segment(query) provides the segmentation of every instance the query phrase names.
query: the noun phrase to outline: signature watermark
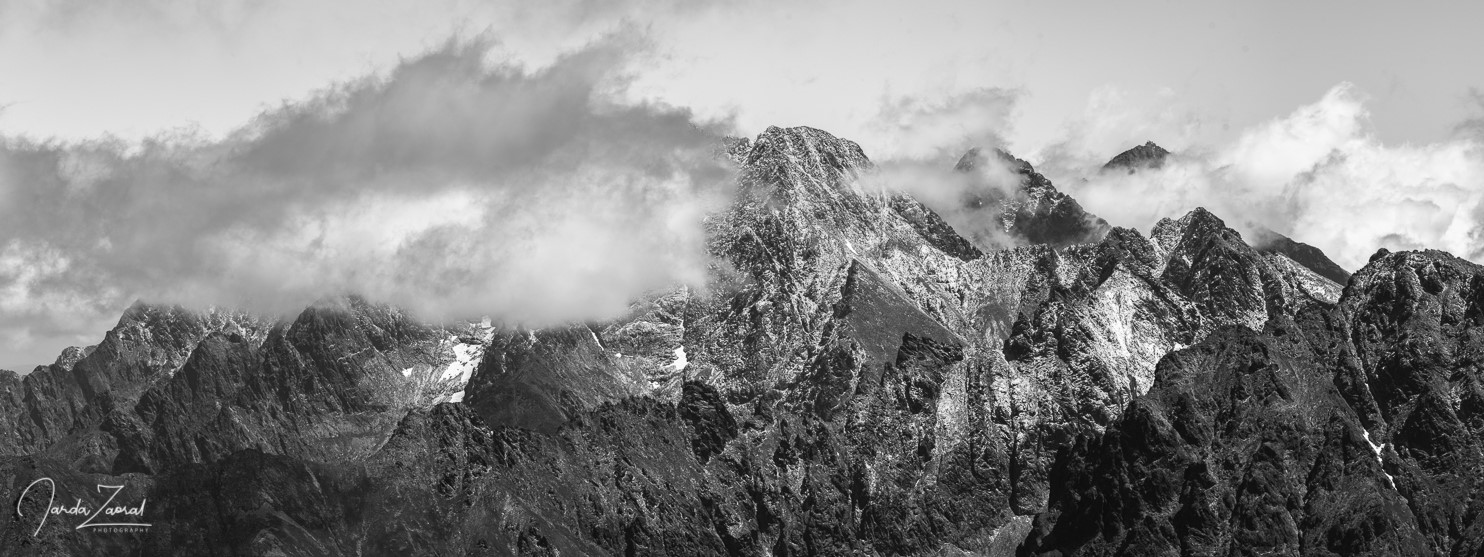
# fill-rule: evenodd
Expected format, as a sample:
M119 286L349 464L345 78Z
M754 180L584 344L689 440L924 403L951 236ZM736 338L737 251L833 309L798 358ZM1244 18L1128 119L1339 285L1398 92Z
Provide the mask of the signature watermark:
M43 477L34 481L21 493L16 505L17 516L25 517L21 504L29 492L40 484L45 483L50 487L50 496L46 512L44 512L33 536L37 536L48 519L53 515L86 518L73 529L109 533L122 533L141 532L151 527L151 523L142 522L148 498L143 498L135 505L114 502L125 486L97 484L97 488L100 493L110 490L107 501L95 508L90 507L79 498L70 506L56 504L56 482L48 477Z

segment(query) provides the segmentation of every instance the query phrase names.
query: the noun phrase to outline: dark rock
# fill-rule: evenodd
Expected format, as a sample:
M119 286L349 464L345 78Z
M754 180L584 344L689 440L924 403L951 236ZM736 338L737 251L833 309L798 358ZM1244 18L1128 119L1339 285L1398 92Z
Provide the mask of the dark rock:
M1102 171L1119 170L1127 170L1128 174L1132 174L1141 169L1154 168L1161 168L1171 153L1153 142L1149 141L1142 145L1134 147L1115 156L1102 167Z
M1277 253L1288 257L1314 272L1343 286L1350 279L1350 273L1331 260L1318 248L1299 242L1270 230L1259 229L1253 243L1253 247L1263 253Z

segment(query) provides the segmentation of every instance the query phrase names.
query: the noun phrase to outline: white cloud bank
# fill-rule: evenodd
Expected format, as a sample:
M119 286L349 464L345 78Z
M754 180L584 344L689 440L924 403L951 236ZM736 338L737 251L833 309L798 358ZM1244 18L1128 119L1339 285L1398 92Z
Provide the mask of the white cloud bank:
M62 143L10 138L0 140L0 346L13 348L4 363L51 360L58 340L90 344L132 299L245 307L268 312L292 312L322 296L354 292L409 308L430 317L475 317L486 313L529 324L615 316L634 297L651 289L701 281L705 268L701 216L726 202L733 178L714 151L724 126L696 122L686 110L610 101L627 79L618 69L633 44L617 37L565 56L537 72L488 63L486 41L459 42L402 63L385 75L346 83L301 102L267 112L221 141L174 136L133 143L106 141ZM42 354L16 354L31 345L44 347Z
M1331 88L1318 102L1300 108L1286 116L1246 129L1229 145L1177 155L1161 168L1130 174L1123 172L1099 173L1084 165L1082 181L1069 172L1060 173L1058 183L1092 211L1115 224L1147 230L1160 218L1178 216L1198 206L1205 206L1240 230L1262 225L1323 249L1340 265L1352 270L1360 268L1377 249L1441 249L1481 263L1484 258L1484 144L1464 133L1454 139L1418 145L1388 145L1378 141L1371 128L1364 96L1347 83Z

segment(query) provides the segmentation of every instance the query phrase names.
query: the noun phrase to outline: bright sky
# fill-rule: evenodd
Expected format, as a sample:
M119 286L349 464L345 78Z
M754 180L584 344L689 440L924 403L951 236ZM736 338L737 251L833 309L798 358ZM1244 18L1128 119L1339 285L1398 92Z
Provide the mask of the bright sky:
M1283 115L1347 80L1368 96L1375 129L1384 142L1427 142L1443 138L1472 111L1469 88L1484 87L1484 74L1473 70L1484 44L1476 23L1484 20L1484 4L1459 2L1188 2L1140 0L1121 2L730 2L704 8L678 8L659 2L598 3L572 0L525 8L454 0L409 2L365 1L86 2L5 0L0 9L0 133L75 139L109 134L134 139L184 127L222 135L267 107L303 98L313 91L393 66L400 59L428 51L454 35L485 32L506 43L511 58L542 63L625 20L648 32L662 58L641 68L639 90L708 115L735 114L747 134L770 124L810 124L838 130L875 115L888 98L932 99L987 86L1019 91L1005 139L1025 157L1058 140L1091 107L1163 114L1170 124L1118 141L1129 145L1149 139L1178 148L1225 138L1244 127Z

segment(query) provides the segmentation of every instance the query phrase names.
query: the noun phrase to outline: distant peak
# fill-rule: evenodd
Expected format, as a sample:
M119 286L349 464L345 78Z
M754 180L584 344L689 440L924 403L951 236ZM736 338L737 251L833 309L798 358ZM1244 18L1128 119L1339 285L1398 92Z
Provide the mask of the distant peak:
M1126 168L1130 173L1143 168L1160 168L1171 153L1152 141L1147 140L1145 144L1131 148L1117 155L1104 165L1103 170Z
M965 172L979 167L989 160L983 149L975 147L968 150L959 160L955 166L955 170ZM1029 174L1035 171L1032 165L1026 161L1018 158L1002 148L992 148L992 152L994 156L1014 170L1022 174Z
M1342 285L1350 279L1350 273L1334 262L1319 248L1295 240L1265 227L1258 226L1254 230L1252 246L1260 252L1281 254L1322 276Z
M770 126L755 138L754 143L775 142L792 142L806 144L833 144L842 142L853 143L835 136L823 130L805 126L788 127Z

